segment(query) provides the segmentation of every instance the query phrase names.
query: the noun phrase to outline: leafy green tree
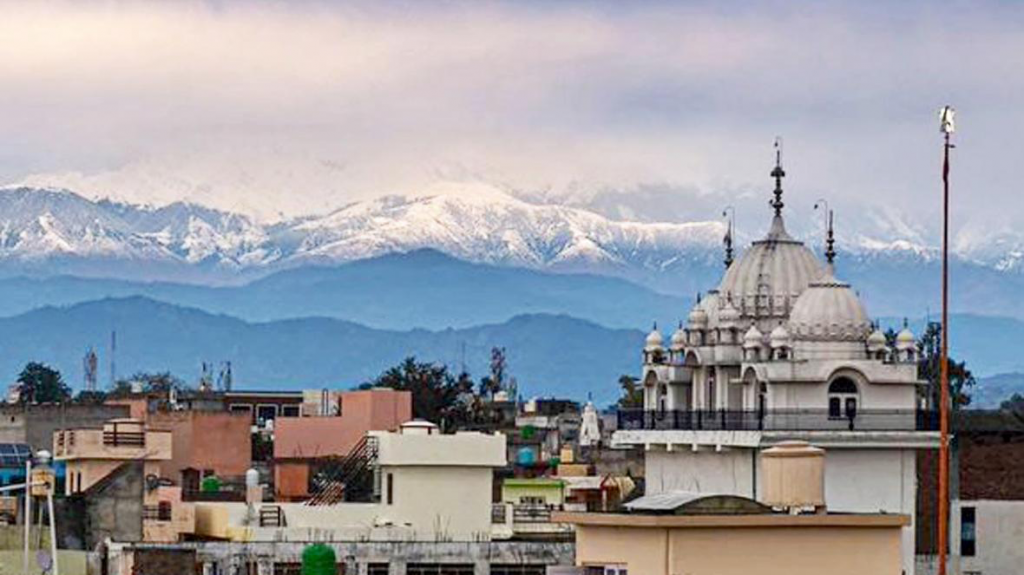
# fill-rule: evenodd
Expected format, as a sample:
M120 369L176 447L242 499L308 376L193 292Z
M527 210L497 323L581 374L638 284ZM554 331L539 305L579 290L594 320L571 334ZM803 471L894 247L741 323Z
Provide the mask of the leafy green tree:
M66 401L71 398L71 390L64 382L60 373L44 364L36 362L30 362L24 368L17 379L19 395L19 403L25 404L48 403L58 403Z
M621 394L618 403L619 407L624 408L639 408L643 406L643 390L642 386L638 385L638 379L628 375L621 375L618 381L620 386Z
M918 343L921 354L918 365L918 375L919 379L929 382L928 391L930 393L929 404L935 406L940 404L940 393L941 323L937 322L929 322ZM970 405L971 399L970 391L976 384L976 379L972 372L967 367L965 361L957 361L952 357L948 357L948 368L951 403L952 410L960 409Z
M1000 410L1012 413L1024 417L1024 395L1015 392L1011 397L1001 402Z
M142 386L142 393L167 394L172 388L179 392L186 391L191 389L184 381L169 372L138 372L127 378L118 380L111 392L111 396L122 397L132 393L133 383L140 382Z
M414 357L408 357L399 364L386 370L373 381L361 385L360 389L383 387L411 392L413 416L436 423L446 432L454 430L474 420L474 400L472 380L465 373L458 378L453 377L445 365L417 362Z

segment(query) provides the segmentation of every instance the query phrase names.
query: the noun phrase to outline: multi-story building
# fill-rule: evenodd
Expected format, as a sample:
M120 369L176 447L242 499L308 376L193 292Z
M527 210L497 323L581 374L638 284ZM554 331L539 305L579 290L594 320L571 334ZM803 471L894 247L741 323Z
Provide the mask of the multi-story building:
M787 440L805 440L828 449L827 499L831 510L915 514L916 450L938 447L934 416L921 408L915 337L905 326L891 343L871 321L854 288L837 278L831 224L828 230L824 265L807 246L787 233L783 215L782 167L778 163L772 173L775 183L772 216L768 232L733 262L728 237L725 273L719 285L699 297L685 324L673 333L667 345L657 328L646 337L642 361L643 409L620 411L615 445L645 447L646 493L652 495L676 492L734 494L757 499L761 477L756 450ZM914 572L914 528L903 530L904 569Z

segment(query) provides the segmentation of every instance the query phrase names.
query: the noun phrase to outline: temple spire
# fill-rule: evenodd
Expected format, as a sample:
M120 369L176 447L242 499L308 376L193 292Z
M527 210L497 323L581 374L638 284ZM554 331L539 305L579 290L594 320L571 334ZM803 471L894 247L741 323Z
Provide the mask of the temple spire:
M833 266L836 253L834 247L835 239L834 241L833 220L833 212L830 208L827 215L827 222L826 243L825 256L829 266Z
M775 216L781 216L781 212L784 205L782 198L783 191L782 188L782 178L786 176L781 164L782 146L782 139L777 137L774 144L776 152L776 164L770 175L775 179L774 199L769 203L775 209Z
M735 210L732 206L728 206L723 212L723 217L728 217L731 209L732 213L732 218L727 221L727 230L723 240L725 248L725 255L724 264L727 269L731 266L734 260L733 239L735 214Z

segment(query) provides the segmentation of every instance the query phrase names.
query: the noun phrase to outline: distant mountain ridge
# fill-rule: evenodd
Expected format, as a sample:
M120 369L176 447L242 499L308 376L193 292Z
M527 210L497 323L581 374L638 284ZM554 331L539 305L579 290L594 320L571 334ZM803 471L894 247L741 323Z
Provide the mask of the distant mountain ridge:
M590 395L602 405L618 398L618 376L639 373L643 329L613 329L564 315L544 314L518 315L506 321L457 329L426 330L422 329L382 330L332 318L298 318L265 322L249 322L225 315L159 302L143 297L105 299L61 307L46 307L13 317L0 318L0 376L11 382L27 361L43 361L59 369L73 387L82 387L82 356L91 347L100 355L101 383L109 381L109 341L111 331L117 330L117 373L124 376L139 370L169 370L193 383L198 379L202 362L232 361L236 386L257 389L348 388L369 380L407 356L446 364L456 371L464 364L476 378L486 373L491 346L499 346L507 349L510 370L525 396L557 396L584 400ZM1024 371L1024 358L1012 353L1024 328L1024 321L954 315L951 322L956 332L951 351L978 375ZM1015 381L989 383L984 377L975 392L978 405L994 405L1015 389ZM990 341L988 348L973 344L979 341Z
M301 318L254 324L231 317L159 302L140 297L106 299L62 307L46 307L14 317L0 319L0 341L5 342L0 357L0 376L11 382L27 361L42 361L59 369L71 385L81 388L83 353L94 346L104 367L110 364L108 350L101 342L109 341L111 330L117 330L117 371L123 377L140 370L168 370L193 383L198 378L201 362L232 361L235 387L260 389L349 388L369 380L409 355L424 361L447 363L456 372L465 359L468 371L478 378L486 373L491 346L506 347L510 369L525 396L537 395L584 398L590 393L603 404L617 398L617 377L636 370L637 351L645 336L641 330L610 329L567 316L543 314L517 316L505 322L462 329L428 330L376 330L352 322L323 318ZM101 370L101 382L109 380L109 371Z

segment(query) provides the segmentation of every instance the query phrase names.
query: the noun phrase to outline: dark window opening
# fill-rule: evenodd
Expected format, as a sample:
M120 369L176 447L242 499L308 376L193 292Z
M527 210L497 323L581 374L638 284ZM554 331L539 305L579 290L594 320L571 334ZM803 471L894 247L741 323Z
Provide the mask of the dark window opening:
M974 507L961 507L961 540L960 544L961 556L968 557L973 557L976 553L976 511Z
M474 575L474 566L470 564L439 563L435 564L421 563L411 563L407 565L406 572L407 575Z
M393 495L394 481L392 472L387 474L386 497L386 501L387 505L393 505Z

